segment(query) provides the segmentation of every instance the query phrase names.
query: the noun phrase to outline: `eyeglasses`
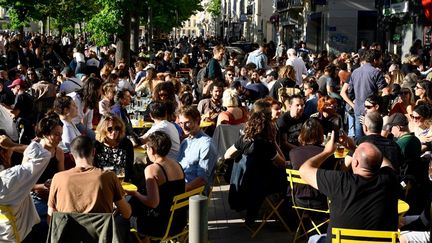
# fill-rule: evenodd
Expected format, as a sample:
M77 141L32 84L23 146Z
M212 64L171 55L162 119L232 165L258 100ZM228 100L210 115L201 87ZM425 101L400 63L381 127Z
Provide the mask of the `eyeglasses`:
M419 120L423 117L422 116L418 116L410 115L411 119L415 120Z
M178 122L178 125L182 127L184 126L188 126L189 127L192 123L192 121L187 121L185 122Z
M365 108L367 109L371 109L375 106L373 105L365 105Z
M120 126L116 126L114 127L108 127L107 130L109 133L113 132L113 130L117 131L117 132L121 131L121 127Z

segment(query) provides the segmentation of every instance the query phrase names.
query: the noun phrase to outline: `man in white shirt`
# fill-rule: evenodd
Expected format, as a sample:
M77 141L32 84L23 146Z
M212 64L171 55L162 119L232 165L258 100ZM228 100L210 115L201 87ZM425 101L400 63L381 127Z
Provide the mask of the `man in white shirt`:
M75 77L74 78L74 73L72 69L68 67L66 67L62 70L61 74L63 77L63 81L60 86L60 92L64 92L67 94L71 93L78 90L82 88L83 84L81 80Z
M295 49L291 48L287 50L288 60L286 61L286 65L288 65L293 66L296 72L296 85L301 86L303 82L303 79L306 78L307 74L307 69L303 60L297 57L297 54Z
M4 135L0 137L0 146L6 149L11 149L18 152L24 151L24 158L22 164L9 168L0 172L0 205L6 205L9 207L0 207L0 214L15 216L15 221L17 234L14 233L13 227L9 220L0 220L0 242L20 242L24 240L31 231L33 226L40 222L40 220L30 195L31 188L33 187L46 168L52 155L38 143L33 141L29 146L14 143Z
M156 131L160 131L166 133L170 137L172 146L167 156L169 159L177 160L177 155L179 150L180 142L180 138L179 133L177 129L173 123L167 120L167 105L171 104L162 102L156 100L155 102L151 103L149 107L150 115L151 118L154 122L154 124L140 139L144 145L147 141L147 137L151 134Z

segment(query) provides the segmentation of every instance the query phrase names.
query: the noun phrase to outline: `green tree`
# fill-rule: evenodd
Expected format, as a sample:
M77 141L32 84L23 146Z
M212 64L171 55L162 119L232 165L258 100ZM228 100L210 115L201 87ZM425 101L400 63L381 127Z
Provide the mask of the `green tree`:
M32 18L36 18L40 17L40 12L34 7L39 3L44 0L18 0L20 1L12 0L0 0L0 6L7 9L11 22L11 28L19 30L22 34L23 28L29 24L29 22Z
M208 12L214 17L220 16L221 12L221 0L211 0L205 8L207 12Z

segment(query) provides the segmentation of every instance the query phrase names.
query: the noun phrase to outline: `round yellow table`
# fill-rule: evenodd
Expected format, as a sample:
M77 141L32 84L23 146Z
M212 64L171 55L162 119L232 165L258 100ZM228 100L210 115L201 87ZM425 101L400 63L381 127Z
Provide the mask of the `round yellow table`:
M404 201L399 199L398 202L398 214L399 216L403 216L409 209L410 208L409 204Z
M200 128L204 128L209 127L215 124L213 123L215 122L201 121L200 126Z
M137 186L134 185L134 184L126 182L122 182L121 184L123 189L129 191L136 191L138 190Z

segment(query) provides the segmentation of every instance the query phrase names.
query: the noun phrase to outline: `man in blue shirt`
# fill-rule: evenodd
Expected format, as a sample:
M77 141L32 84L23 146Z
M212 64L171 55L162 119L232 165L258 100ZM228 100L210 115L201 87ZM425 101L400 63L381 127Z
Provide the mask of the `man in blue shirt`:
M382 62L382 54L380 51L373 49L367 51L363 57L364 64L360 67L354 70L351 75L348 82L349 84L349 89L350 97L355 97L354 114L355 112L355 139L358 140L364 135L362 126L360 123L360 117L365 111L364 105L366 98L374 94L378 94L378 91L386 87L387 83L384 78L383 74L377 67L381 66Z
M179 113L179 121L178 123L183 130L184 134L186 137L182 142L180 146L177 160L181 165L185 173L186 187L186 191L189 191L204 185L206 186L205 191L208 193L213 181L214 171L217 155L216 148L211 142L211 138L202 131L200 127L200 121L201 119L199 111L195 107L189 106L181 109Z

